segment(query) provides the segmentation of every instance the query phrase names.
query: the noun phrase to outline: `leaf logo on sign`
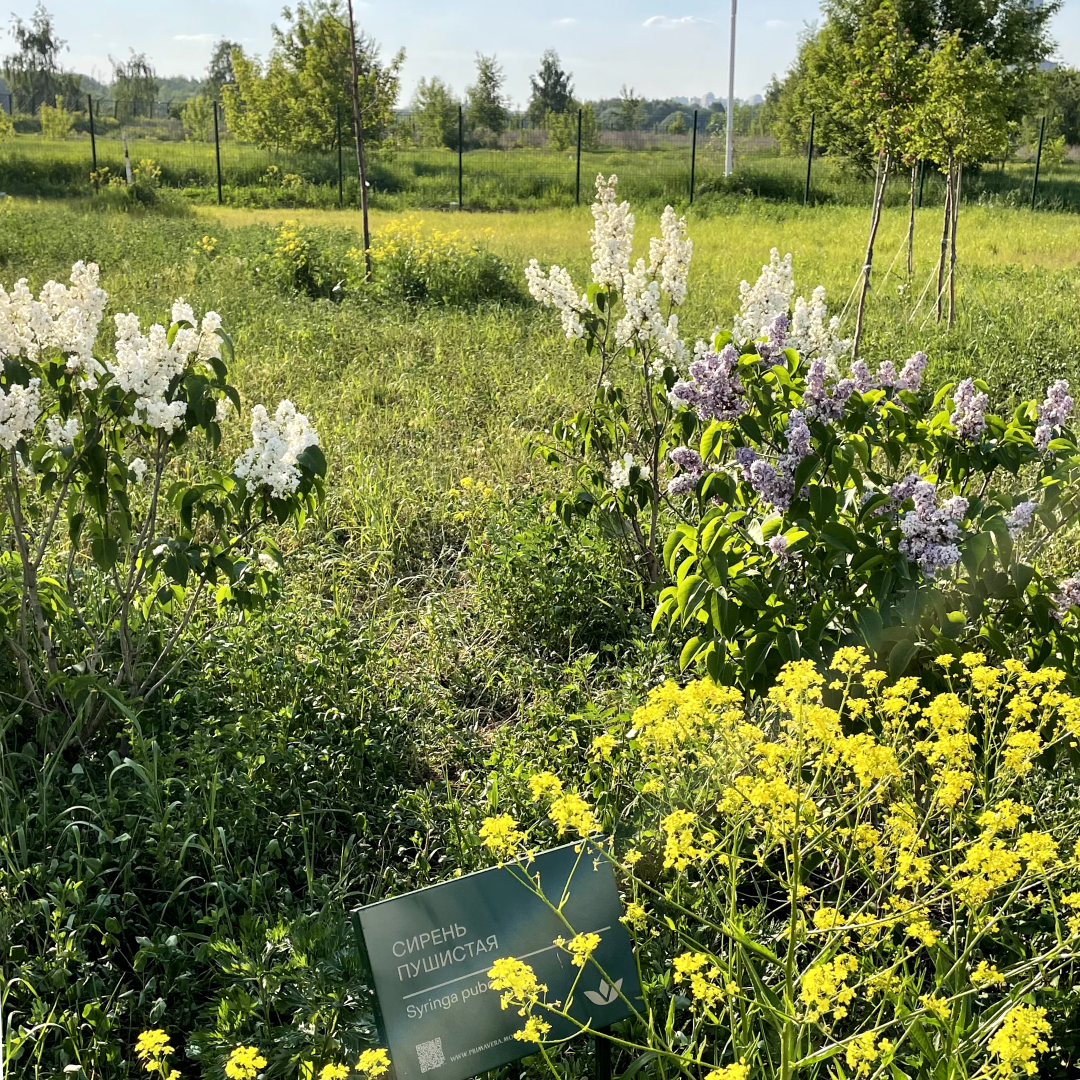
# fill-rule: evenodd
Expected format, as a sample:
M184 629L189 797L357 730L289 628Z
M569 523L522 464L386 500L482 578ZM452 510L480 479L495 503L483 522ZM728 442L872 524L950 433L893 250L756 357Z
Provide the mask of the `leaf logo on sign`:
M601 980L598 991L586 990L585 995L592 1003L602 1006L610 1005L617 1000L624 980L619 978L611 987L605 980Z

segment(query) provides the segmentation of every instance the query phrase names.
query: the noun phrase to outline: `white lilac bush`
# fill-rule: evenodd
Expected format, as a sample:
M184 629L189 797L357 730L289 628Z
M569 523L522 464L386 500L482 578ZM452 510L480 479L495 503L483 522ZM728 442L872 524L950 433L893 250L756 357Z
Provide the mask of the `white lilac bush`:
M1050 386L1043 401L1024 401L1006 416L993 413L985 384L971 378L924 389L925 353L872 367L851 353L819 287L808 300L796 297L791 258L774 251L756 284L742 283L741 308L731 328L690 349L679 336L677 308L685 300L691 244L670 206L662 217L663 238L650 242L651 261L629 265L633 220L628 203L616 203L615 178L598 178L593 232L593 282L581 296L564 270L531 264L526 274L534 297L559 311L568 339L579 338L600 361L595 402L533 442L551 464L571 466L576 485L556 501L563 518L597 512L658 598L656 624L668 619L682 639L682 664L703 664L714 678L766 686L787 660L826 658L842 644L866 643L899 674L922 655L979 646L1004 657L1019 648L1036 665L1051 661L1075 672L1074 623L1080 578L1051 579L1039 562L1050 538L1076 521L1080 455L1070 424L1074 402L1064 380Z
M68 286L51 280L35 296L24 279L0 293L0 438L4 547L0 560L0 625L3 659L24 704L41 715L60 713L69 732L87 739L112 707L148 700L165 684L176 664L175 646L199 612L230 605L246 609L272 594L281 557L269 526L301 522L321 497L325 463L315 430L291 402L282 401L272 418L261 405L253 408L252 444L231 466L219 462L222 427L231 411L240 412L240 395L227 379L232 346L216 312L198 317L182 299L174 302L169 323L144 328L135 314L116 314L114 343L109 355L96 350L107 299L95 263L75 264ZM205 447L185 452L185 444L198 432Z

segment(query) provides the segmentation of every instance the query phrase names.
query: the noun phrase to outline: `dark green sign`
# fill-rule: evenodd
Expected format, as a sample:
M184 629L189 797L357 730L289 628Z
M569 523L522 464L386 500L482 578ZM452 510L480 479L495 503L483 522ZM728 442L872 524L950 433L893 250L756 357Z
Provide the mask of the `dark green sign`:
M592 845L571 844L540 854L532 862L483 871L359 909L357 916L379 1003L379 1025L398 1080L414 1080L431 1073L431 1080L462 1080L534 1052L536 1046L513 1038L525 1022L515 1008L501 1009L500 992L489 989L487 972L497 958L515 957L530 965L548 990L548 1001L570 1002L568 1012L577 1020L598 1029L631 1015L628 1000L640 1005L640 986L628 936L620 921L622 910L611 866ZM556 938L573 936L561 921L521 878L526 874L537 880L546 898L557 904L565 892L569 896L562 910L574 933L598 933L601 942L592 956L611 981L605 980L592 962L578 969L567 952L553 944ZM566 1037L577 1029L568 1021L539 1011L552 1026L549 1038Z

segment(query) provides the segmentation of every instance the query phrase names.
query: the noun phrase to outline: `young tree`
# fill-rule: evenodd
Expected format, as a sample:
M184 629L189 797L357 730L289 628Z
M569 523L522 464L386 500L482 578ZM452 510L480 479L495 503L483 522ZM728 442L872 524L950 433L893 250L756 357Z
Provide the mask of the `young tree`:
M144 53L137 53L132 49L126 62L110 58L114 69L111 93L116 102L116 114L118 119L127 120L137 116L149 115L157 98L158 82L152 63Z
M1011 75L980 46L965 50L960 32L947 35L929 58L926 69L926 93L914 116L913 139L916 151L920 157L937 163L946 176L946 194L937 278L938 290L935 308L937 320L941 319L947 253L949 265L947 285L949 293L948 326L953 326L955 300L956 234L963 166L999 157L1006 150L1010 126L1009 115L1011 91L1009 84Z
M563 69L557 52L553 49L549 49L544 52L537 75L530 77L531 97L526 113L533 123L538 125L543 122L548 112L565 113L571 108L573 101L572 75Z
M239 43L223 38L216 43L207 67L207 72L201 93L212 101L221 102L223 86L236 82L232 58L234 51L242 49Z
M458 150L459 118L459 104L450 87L436 76L429 79L421 78L413 97L412 106L418 130L424 145L434 147L443 147L454 150Z
M183 126L186 139L196 141L209 141L213 136L213 125L214 119L213 112L214 104L212 99L207 95L200 94L183 105L180 111L180 118Z
M466 113L470 127L484 129L497 136L507 129L509 115L506 99L502 91L505 81L505 75L495 56L485 56L477 52L476 63L477 75L475 84L466 88Z
M635 96L633 88L623 84L620 90L620 96L618 110L618 130L625 131L637 130L642 121L643 111L643 99Z
M39 114L41 125L41 132L44 139L51 140L64 140L70 137L74 123L74 115L65 107L62 95L57 95L53 105L43 103L40 107Z
M549 148L561 152L577 145L579 117L580 109L580 133L582 150L599 150L600 142L600 127L593 106L587 103L581 104L575 101L566 113L548 112L543 125L548 132Z
M345 119L352 114L351 82L353 65L348 11L340 0L313 0L285 10L283 24L272 26L273 48L265 65L235 49L230 54L236 82L222 85L222 98L227 124L236 137L266 147L303 150L332 148L336 145L338 117ZM364 141L372 142L382 140L391 124L400 86L400 70L406 54L400 49L389 62L382 63L376 42L362 33L356 36L356 75Z
M39 1L28 24L13 16L10 32L16 46L16 51L4 59L2 71L12 97L12 112L32 113L39 105L53 103L58 95L68 104L74 104L80 93L77 76L62 70L59 61L60 54L66 47L66 42L57 36L52 16Z
M852 348L852 358L858 358L867 296L870 288L874 249L889 171L894 161L908 150L913 112L921 83L919 61L911 36L900 22L898 12L892 0L885 0L861 26L851 52L852 70L843 99L844 108L851 121L864 130L870 147L876 155L875 183L870 230L862 272L862 281Z

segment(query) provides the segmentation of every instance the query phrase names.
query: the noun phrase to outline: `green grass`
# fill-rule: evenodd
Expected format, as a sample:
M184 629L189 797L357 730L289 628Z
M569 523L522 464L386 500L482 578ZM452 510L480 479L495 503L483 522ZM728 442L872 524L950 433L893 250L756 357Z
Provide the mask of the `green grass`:
M475 209L530 209L574 206L578 185L576 152L531 148L469 151L462 156L462 196L465 206ZM337 152L276 152L239 144L226 137L219 148L225 201L236 206L332 206L339 200ZM697 199L714 203L749 195L787 202L803 202L806 174L805 158L764 151L751 140L736 149L736 171L730 179L723 176L724 153L715 140L699 141L694 179ZM0 189L16 195L53 197L86 193L90 190L91 145L88 137L48 141L37 135L18 135L0 145ZM450 150L410 149L380 150L368 155L375 204L398 209L411 206L446 207L458 203L458 155ZM626 196L658 204L689 201L691 161L689 147L660 147L652 149L584 151L581 162L581 197L587 204L596 173L619 173ZM216 201L216 163L213 143L170 141L133 137L128 144L132 163L150 157L161 167L163 186L184 190L191 201ZM1003 170L994 165L966 174L963 191L968 203L989 202L1017 207L1028 205L1034 169L1031 163L1009 163ZM811 198L814 203L865 204L871 199L871 179L857 176L821 156L813 164ZM1080 210L1080 165L1070 161L1056 168L1042 168L1038 200L1043 208ZM124 176L123 145L114 134L96 139L97 164L116 176ZM355 205L359 199L350 150L343 154L346 204ZM941 204L944 184L937 173L928 174L923 188L925 206ZM889 205L907 204L907 180L898 176L886 191ZM303 181L283 185L266 179L270 167Z
M358 294L337 303L283 295L260 273L270 227L282 212L208 207L174 218L21 201L0 222L0 282L63 276L77 257L100 261L111 308L162 318L175 295L220 312L237 346L236 379L246 404L289 396L313 418L331 468L327 505L287 550L287 589L283 603L248 621L208 623L185 642L186 663L165 701L114 743L42 770L42 739L33 722L15 713L0 718L0 964L7 987L3 1008L23 1046L11 1075L45 1079L78 1062L89 1079L134 1076L130 1047L142 1026L162 1025L174 1035L184 1076L219 1077L220 1047L246 1039L272 1050L270 1076L296 1076L290 1056L334 1034L355 1051L371 1037L366 992L343 918L349 907L477 866L476 825L491 802L490 765L511 776L542 755L575 758L592 737L588 705L627 707L676 667L667 643L648 634L650 614L602 538L587 530L572 537L545 516L553 478L523 453L522 437L583 403L595 378L592 362L562 339L555 317L524 302L461 308L411 307ZM938 212L919 214L916 273L910 286L897 259L907 221L901 210L884 214L865 353L872 361L928 350L936 377L972 372L989 380L999 402L1063 376L1080 381L1074 329L1080 322L1080 217L972 206L960 218L959 324L949 332L910 309L933 267ZM741 278L754 279L771 246L793 251L800 291L822 282L841 307L858 275L868 215L858 207L801 208L737 200L689 220L696 251L683 324L691 337L730 323ZM425 213L426 223L482 241L518 268L531 256L567 264L582 285L588 270L588 210L510 215ZM298 210L287 215L329 236L359 224L352 211ZM218 239L220 255L210 261L195 251L206 233ZM644 252L656 216L641 213L638 246ZM592 1067L586 1058L569 1058L575 1077ZM392 215L375 212L376 232Z

